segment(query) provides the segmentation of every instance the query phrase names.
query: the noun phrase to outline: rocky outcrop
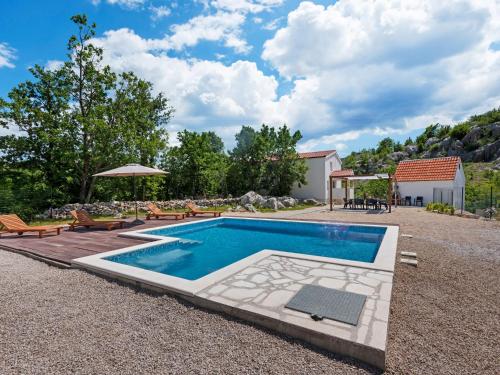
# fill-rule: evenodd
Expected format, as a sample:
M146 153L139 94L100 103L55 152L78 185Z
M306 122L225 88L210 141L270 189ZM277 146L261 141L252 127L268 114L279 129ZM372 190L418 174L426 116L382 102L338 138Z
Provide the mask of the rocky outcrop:
M405 152L410 155L414 155L414 154L418 153L418 147L419 146L410 144L405 147Z
M388 158L396 162L406 159L410 156L409 155L407 152L398 151L396 152L395 152L388 154Z
M425 143L425 147L428 148L434 144L439 142L439 139L435 137L432 137L428 139L427 140Z
M472 145L477 143L481 137L483 133L483 129L480 127L473 127L462 139L462 143L465 145Z

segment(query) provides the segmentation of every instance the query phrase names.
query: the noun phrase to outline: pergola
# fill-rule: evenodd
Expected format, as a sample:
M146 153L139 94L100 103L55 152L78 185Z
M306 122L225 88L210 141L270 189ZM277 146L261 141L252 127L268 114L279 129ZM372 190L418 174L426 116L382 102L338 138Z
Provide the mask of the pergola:
M388 180L388 191L387 198L388 210L391 214L392 200L392 182L393 178L391 175L384 173L380 174L369 175L347 176L337 177L334 175L329 175L329 191L330 211L333 211L333 180L340 180L345 181L345 195L346 201L348 198L348 181L365 180Z

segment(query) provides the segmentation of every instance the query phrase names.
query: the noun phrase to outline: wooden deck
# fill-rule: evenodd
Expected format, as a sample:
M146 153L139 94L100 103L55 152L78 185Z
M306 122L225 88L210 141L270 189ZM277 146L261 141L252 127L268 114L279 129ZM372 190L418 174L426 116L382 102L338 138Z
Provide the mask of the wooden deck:
M205 219L210 217L206 216L204 217L192 217L177 221L167 219L153 220L145 221L145 224L133 226L128 223L121 229L117 229L109 231L105 229L94 229L78 228L74 231L70 231L66 229L59 235L54 235L50 233L39 239L37 233L27 233L20 236L16 234L2 234L0 241L0 249L8 250L26 254L40 259L59 263L63 265L70 265L72 260L81 257L109 251L144 243L142 240L120 237L117 235L122 232L151 228L185 222Z

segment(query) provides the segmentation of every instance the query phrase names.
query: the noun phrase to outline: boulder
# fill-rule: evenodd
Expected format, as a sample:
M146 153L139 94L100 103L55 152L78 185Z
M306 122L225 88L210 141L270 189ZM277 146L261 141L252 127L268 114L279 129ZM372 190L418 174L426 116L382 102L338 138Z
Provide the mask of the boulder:
M434 144L438 142L440 140L436 137L432 137L428 139L427 140L425 143L425 147L427 148Z
M255 204L260 205L263 203L264 199L262 196L253 191L249 191L239 199L240 204L244 206L248 204L254 205Z
M278 199L281 204L285 207L293 207L297 204L297 200L291 197L281 197Z
M265 208L269 208L273 210L278 210L278 202L277 198L272 197L272 198L267 199L264 204L264 206Z
M285 207L285 206L282 202L278 201L277 204L277 208L280 209L284 209Z
M441 150L446 150L446 151L451 147L453 143L453 139L450 137L446 137L440 142L438 148Z
M243 207L248 211L253 213L257 212L257 210L252 204L247 204Z
M398 162L407 158L408 158L409 154L406 152L401 151L397 151L387 155L390 159L396 162Z
M474 127L463 137L462 142L465 145L469 145L477 143L481 136L483 131L483 129L479 127Z
M493 137L496 138L500 138L500 122L498 122L490 125L491 132Z
M490 144L483 146L483 160L487 162L495 160L500 157L500 139Z
M415 154L418 152L418 146L416 145L407 145L405 148L405 152L410 155Z
M309 205L319 206L322 205L320 202L315 199L311 198L307 199L304 199L303 202L304 204Z

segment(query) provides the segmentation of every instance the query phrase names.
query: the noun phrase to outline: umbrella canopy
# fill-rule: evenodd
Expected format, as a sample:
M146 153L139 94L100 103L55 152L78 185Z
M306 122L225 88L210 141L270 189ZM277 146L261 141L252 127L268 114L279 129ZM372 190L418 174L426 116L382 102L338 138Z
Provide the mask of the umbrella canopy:
M113 177L140 176L144 176L157 175L167 174L168 172L158 169L148 167L137 164L127 164L127 165L120 167L107 171L92 175L98 177L104 176Z
M144 222L138 219L137 195L136 186L136 182L135 180L136 176L142 176L163 175L169 172L153 168L143 166L139 164L127 164L127 165L120 167L107 171L95 174L92 176L99 177L123 177L132 176L133 178L134 193L135 203L135 210L136 218L133 223L139 224Z

